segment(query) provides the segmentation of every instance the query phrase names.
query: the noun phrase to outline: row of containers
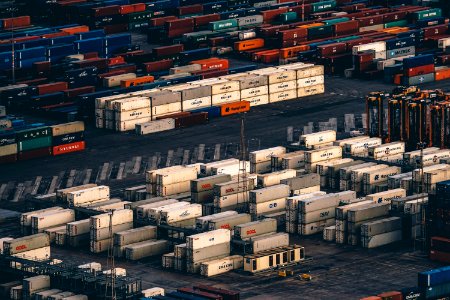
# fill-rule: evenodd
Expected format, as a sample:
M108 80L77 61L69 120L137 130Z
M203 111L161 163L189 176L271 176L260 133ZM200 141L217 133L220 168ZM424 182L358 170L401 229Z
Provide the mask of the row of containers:
M210 118L250 111L250 107L294 99L324 93L324 82L323 67L310 64L298 63L276 68L274 67L260 69L246 73L239 73L220 77L189 82L185 84L169 86L161 89L153 89L100 98L96 98L96 124L98 128L105 128L120 131L136 130L138 134L144 134L172 129L174 128L203 123ZM188 67L199 65L194 63Z
M399 291L393 291L382 293L376 296L362 298L359 300L403 300L407 299L409 300L432 299L446 299L450 294L450 267L441 267L443 268L434 269L418 273L418 281L416 287L406 288Z
M0 130L0 164L15 162L18 160L25 160L42 157L51 156L56 156L81 151L85 149L84 132L85 128L83 122L79 121L48 126L41 123L36 123L28 125L24 124L23 120L14 120L6 117L0 120L1 127Z

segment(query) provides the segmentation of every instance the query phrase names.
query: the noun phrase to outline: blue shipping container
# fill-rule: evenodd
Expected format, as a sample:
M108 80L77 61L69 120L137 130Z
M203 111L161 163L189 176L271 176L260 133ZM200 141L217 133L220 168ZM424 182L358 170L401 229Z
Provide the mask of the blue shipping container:
M208 117L209 119L219 117L221 116L221 111L220 107L216 106L210 106L212 107L208 107L192 110L188 112L195 113L206 112L208 113Z
M405 69L406 68L412 68L426 65L433 64L434 64L434 56L430 54L425 54L427 55L421 55L409 58L405 58L403 61Z
M103 53L104 49L103 45L104 43L103 38L91 38L93 39L88 39L76 41L74 43L75 49L77 53L82 54L92 52L96 52Z
M410 37L402 37L404 38L400 38L389 40L386 41L386 50L392 50L409 47L414 46L415 46L415 42L414 38Z
M80 40L89 39L93 38L104 37L105 35L105 33L103 29L99 29L97 30L93 30L88 32L78 33L76 35L77 39Z
M26 49L15 51L16 58L19 60L24 60L31 59L37 57L44 57L46 56L46 52L45 47L36 47L34 48Z
M435 269L418 273L418 286L421 287L431 287L447 283L450 283L450 266L446 266L448 267L444 267L437 269Z

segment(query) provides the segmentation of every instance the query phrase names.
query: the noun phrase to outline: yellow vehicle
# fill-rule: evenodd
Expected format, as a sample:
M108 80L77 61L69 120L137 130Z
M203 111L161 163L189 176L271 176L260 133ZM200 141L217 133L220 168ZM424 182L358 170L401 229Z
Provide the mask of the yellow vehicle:
M310 274L304 273L300 275L299 274L299 279L303 281L310 281L312 280L312 276Z
M278 276L281 277L285 277L292 276L294 275L294 271L293 270L289 270L283 269L285 270L279 270L278 272Z

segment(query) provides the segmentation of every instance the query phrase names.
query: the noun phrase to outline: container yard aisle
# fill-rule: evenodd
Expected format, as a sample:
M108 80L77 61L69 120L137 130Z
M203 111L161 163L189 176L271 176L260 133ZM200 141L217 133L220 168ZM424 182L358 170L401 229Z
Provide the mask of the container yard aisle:
M53 157L1 166L0 182L25 179L23 173L27 179L36 176L52 176L63 170L72 169L95 168L104 163L112 161L117 162L130 159L134 156L141 155L151 156L156 152L167 153L168 150L177 148L192 149L200 143L209 145L227 142L238 142L240 125L239 116L230 116L232 117L213 119L209 124L174 131L159 133L148 136L137 136L133 133L129 134L119 134L102 130L87 128L85 136L88 146L86 151L63 157ZM333 117L342 117L346 113L364 113L365 105L363 98L368 92L376 90L392 90L392 85L375 82L361 81L330 77L326 77L326 94L307 97L288 102L282 102L255 108L246 115L246 135L251 139L261 139L261 147L271 146L285 142L285 132L287 126L301 127L311 121L321 121ZM442 81L423 85L422 89L433 88L450 89L450 81Z

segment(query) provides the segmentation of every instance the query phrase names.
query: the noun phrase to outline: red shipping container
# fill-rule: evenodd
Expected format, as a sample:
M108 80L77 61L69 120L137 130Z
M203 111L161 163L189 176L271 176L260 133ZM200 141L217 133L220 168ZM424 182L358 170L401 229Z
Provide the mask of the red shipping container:
M333 30L336 36L346 34L357 33L359 30L359 22L356 20L352 20L350 21L339 23L333 24Z
M108 66L110 66L122 64L126 63L125 60L122 56L116 56L118 57L110 58L108 60Z
M85 53L84 55L84 59L87 59L98 58L98 53L96 52L88 52L90 53Z
M85 86L83 87L76 88L72 89L69 89L64 91L65 95L67 98L71 98L75 97L79 95L95 92L95 87L93 86Z
M109 6L100 7L96 8L92 8L95 17L106 16L116 15L120 13L120 6L118 5L113 5Z
M353 46L355 46L369 43L373 40L369 38L360 38L362 39L357 39L349 41L346 42L347 47L348 51L352 50Z
M184 6L180 7L177 8L178 12L178 15L182 16L183 15L187 15L201 13L203 12L203 5L199 4L195 4L195 5Z
M194 30L194 28L192 27L185 27L187 28L176 29L172 29L168 30L167 35L168 38L172 38L181 37L183 34L193 32Z
M145 68L147 72L157 72L167 70L174 66L174 64L173 60L169 59L164 60L144 63Z
M50 33L42 35L41 36L42 38L47 39L54 38L58 37L65 36L69 35L69 33L61 31L60 32Z
M53 155L55 156L70 153L81 151L85 149L85 142L83 141L79 141L81 142L77 142L63 145L53 147Z
M68 83L66 82L57 82L53 83L38 85L37 87L39 96L40 95L48 94L58 92L68 89Z
M273 21L283 13L287 12L288 10L288 9L284 7L276 9L263 11L261 13L263 17L264 22L267 23L272 23L272 21Z
M165 23L165 26L167 30L173 30L189 28L193 29L194 25L194 19L192 18L185 18L187 19L182 19L170 20Z
M125 73L135 73L137 69L136 65L126 65L122 66L118 65L118 66L113 68L109 68L110 71L114 71L118 70L125 71Z
M181 117L175 118L175 126L176 128L180 128L189 127L195 125L206 124L209 120L207 112L199 112L201 113L196 113Z
M135 3L137 4L132 4L135 14L137 12L144 12L146 10L146 6L145 3Z
M357 19L359 23L359 27L361 28L362 27L371 26L381 24L383 23L383 16L381 15L374 15L376 16L372 16L360 18Z
M93 58L91 59L86 59L82 61L78 61L72 62L75 64L80 68L88 67L93 66L97 67L99 69L106 69L108 66L108 60L105 58Z
M202 74L200 74L202 79L216 78L221 76L228 75L228 70L206 70L205 72L204 70Z
M183 51L184 51L184 45L182 44L175 44L173 45L167 46L157 47L153 49L153 52L156 56L157 57L170 55L177 54Z
M17 161L17 154L10 154L12 155L0 156L0 164L12 163Z
M20 16L18 17L10 18L6 18L2 20L3 26L4 29L8 29L17 28L23 27L30 26L31 22L31 20L30 16Z
M122 24L117 24L104 26L103 28L106 34L112 34L124 32L128 31L128 24L124 23Z
M22 81L17 82L17 84L21 84L34 85L43 84L47 82L48 80L48 78L36 78L34 79Z
M426 38L434 36L445 35L447 32L448 28L448 24L442 24L440 25L428 27L423 28L424 33L424 37Z
M279 46L282 48L298 46L303 44L308 41L306 37L303 37L301 38L286 40L282 41L281 45Z
M210 22L219 21L220 19L220 15L218 14L207 14L209 15L197 16L193 17L195 27L203 26L209 24Z
M393 22L396 21L405 19L407 15L407 12L405 11L395 11L397 12L392 12L384 14L383 17L383 23Z
M347 45L344 43L332 43L334 44L330 44L318 46L318 51L319 55L323 57L346 52L347 48Z
M271 37L276 36L278 32L284 30L288 30L290 26L286 25L277 25L275 26L268 26L260 29L259 32L263 37Z
M155 27L163 26L166 21L178 19L177 17L173 16L168 16L164 17L154 18L150 20L150 26Z
M274 50L270 52L268 52L261 54L261 62L269 64L270 63L275 63L279 62L279 50Z
M278 39L285 40L296 39L298 38L307 37L308 33L308 32L307 28L293 28L295 29L283 30L278 32L277 35L280 38Z
M119 13L122 15L131 14L129 13L134 13L134 9L133 5L121 5L119 8Z
M450 254L450 239L442 237L436 237L436 236L431 238L431 250L435 250L445 252L449 252ZM439 216L441 215L440 213Z
M359 299L362 300L382 300L382 298L377 296L368 296L370 297L366 297Z
M390 291L392 292L387 292L377 295L383 300L402 300L403 298L402 293L397 291Z
M210 46L213 47L217 46L224 45L225 41L226 43L226 38L224 37L210 37L208 41Z
M188 64L200 64L202 70L215 69L221 70L225 70L229 68L229 63L227 59L226 59L210 58L212 59L208 59L192 61Z
M80 25L82 26L77 26L65 28L60 29L60 30L69 34L70 35L77 34L75 33L89 32L89 27L84 25Z
M450 263L450 253L433 250L430 250L430 258L431 260L438 261L444 263Z
M427 74L434 73L435 69L434 63L430 65L427 65L413 68L405 69L404 71L404 75L408 77L410 77L422 75Z
M20 152L18 154L18 160L25 160L43 157L50 156L52 152L52 147L44 147L46 148L41 148L28 151Z

